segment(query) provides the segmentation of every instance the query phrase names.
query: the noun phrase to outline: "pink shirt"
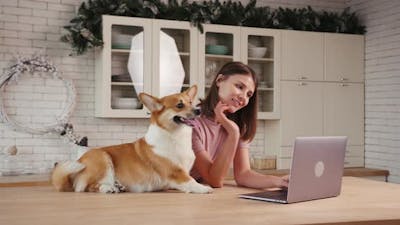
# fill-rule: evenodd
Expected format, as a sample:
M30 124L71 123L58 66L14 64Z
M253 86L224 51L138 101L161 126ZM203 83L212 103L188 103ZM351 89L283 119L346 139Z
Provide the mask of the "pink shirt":
M222 145L225 141L227 137L227 132L222 126L222 125L212 120L207 118L204 116L200 116L195 119L192 123L194 127L193 126L192 143L192 147L195 154L201 151L206 151L209 155L212 160L214 160L218 154L221 149ZM249 143L241 140L239 140L238 147L237 151L242 148L249 148ZM200 175L196 169L192 168L190 175L196 179L200 178Z

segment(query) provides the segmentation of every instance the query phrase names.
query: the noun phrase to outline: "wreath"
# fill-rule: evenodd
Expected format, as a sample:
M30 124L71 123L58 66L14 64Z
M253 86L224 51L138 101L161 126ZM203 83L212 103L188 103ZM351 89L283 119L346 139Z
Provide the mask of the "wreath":
M35 55L30 58L21 57L17 57L17 63L9 67L1 77L0 75L0 91L2 97L6 86L13 82L17 83L20 77L27 72L31 74L40 73L41 76L61 80L67 89L67 101L63 110L55 122L39 127L33 127L16 121L10 118L4 105L3 97L0 98L0 117L11 129L19 131L26 132L33 134L44 134L55 133L65 137L69 141L80 146L87 146L87 137L81 138L74 134L73 128L72 124L68 123L70 117L75 106L76 98L76 90L71 80L62 79L56 67L44 56Z

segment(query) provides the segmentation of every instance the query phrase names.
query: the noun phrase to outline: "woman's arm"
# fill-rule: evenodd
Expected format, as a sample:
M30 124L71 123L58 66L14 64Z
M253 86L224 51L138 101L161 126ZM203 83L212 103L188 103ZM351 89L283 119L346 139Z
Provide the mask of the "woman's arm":
M239 128L235 122L227 118L225 112L229 110L229 105L219 102L214 110L215 114L215 120L220 123L227 133L227 137L225 141L218 151L217 155L213 161L209 155L206 151L200 151L196 154L196 158L194 166L198 171L203 179L210 185L213 187L223 187L223 181L229 169L231 163L235 155L239 140L240 136Z
M234 157L234 174L235 180L238 185L254 188L261 188L284 187L288 187L288 176L279 177L270 175L266 175L258 173L252 170L251 170L250 166L248 149L242 148L244 149L239 149L236 153Z
M206 183L215 188L223 186L223 181L229 169L231 163L234 157L237 147L239 136L232 135L228 136L227 140L224 143L217 155L214 161L210 158L209 154L205 151L200 151L196 154L196 158L194 164L194 166L200 174L203 179L204 179Z

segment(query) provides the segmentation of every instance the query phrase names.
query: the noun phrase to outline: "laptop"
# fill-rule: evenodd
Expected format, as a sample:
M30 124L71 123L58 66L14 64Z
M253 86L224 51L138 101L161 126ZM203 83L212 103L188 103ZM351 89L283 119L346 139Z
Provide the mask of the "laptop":
M292 203L332 197L339 196L341 189L341 185L344 166L344 160L347 141L347 137L337 136L329 137L297 137L295 140L289 179L289 185L287 190L265 191L256 193L242 194L238 196L241 198L282 203Z

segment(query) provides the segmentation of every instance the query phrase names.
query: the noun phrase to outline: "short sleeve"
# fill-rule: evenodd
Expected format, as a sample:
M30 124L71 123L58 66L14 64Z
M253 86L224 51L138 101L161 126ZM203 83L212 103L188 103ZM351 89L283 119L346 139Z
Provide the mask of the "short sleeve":
M201 130L199 126L195 126L193 129L192 134L192 146L194 153L205 150L205 136L203 132Z

